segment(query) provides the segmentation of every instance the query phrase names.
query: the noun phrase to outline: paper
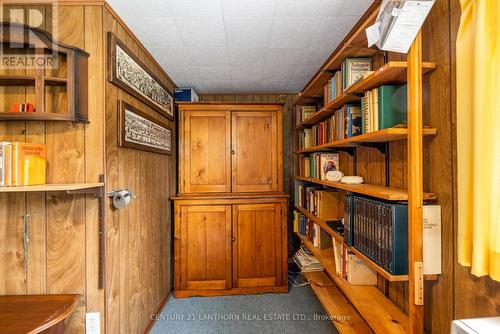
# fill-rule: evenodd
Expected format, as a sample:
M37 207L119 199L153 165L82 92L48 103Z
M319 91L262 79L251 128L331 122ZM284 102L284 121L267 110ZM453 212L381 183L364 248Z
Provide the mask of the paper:
M369 46L376 44L382 50L403 53L407 53L417 34L424 22L436 0L410 0L402 1L402 7L398 8L397 5L400 1L384 0L379 14L377 18L376 23L366 29L366 32Z

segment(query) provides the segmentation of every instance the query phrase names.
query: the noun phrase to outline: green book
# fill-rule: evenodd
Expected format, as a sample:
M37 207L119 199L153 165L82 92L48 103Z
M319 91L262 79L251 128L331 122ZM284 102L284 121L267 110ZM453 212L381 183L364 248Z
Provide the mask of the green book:
M378 88L378 129L380 130L393 127L400 124L407 124L407 86L405 85L398 86L394 85L383 85Z

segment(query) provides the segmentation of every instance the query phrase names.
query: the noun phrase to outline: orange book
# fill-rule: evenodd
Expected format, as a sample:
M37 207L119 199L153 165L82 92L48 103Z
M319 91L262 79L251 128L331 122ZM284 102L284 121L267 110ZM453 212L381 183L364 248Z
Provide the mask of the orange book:
M18 142L12 142L12 186L21 186L42 184L46 183L46 144L37 144Z
M0 186L10 186L12 181L12 175L11 177L12 169L12 144L9 142L0 142Z

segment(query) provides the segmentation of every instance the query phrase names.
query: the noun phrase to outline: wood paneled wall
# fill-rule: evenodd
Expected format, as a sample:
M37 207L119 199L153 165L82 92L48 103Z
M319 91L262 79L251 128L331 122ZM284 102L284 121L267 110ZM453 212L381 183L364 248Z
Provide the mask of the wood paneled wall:
M172 280L171 257L172 238L171 233L171 204L169 198L176 193L176 177L175 173L176 155L165 155L131 149L117 147L118 138L117 101L122 100L153 117L170 125L173 131L172 138L175 138L175 124L113 84L106 82L105 86L106 102L106 165L107 175L106 186L107 190L128 188L137 196L126 209L118 210L109 208L106 215L108 231L107 238L106 303L108 313L106 328L108 333L142 333L150 325L150 315L156 313L169 295ZM110 31L144 62L149 69L172 90L174 85L162 69L151 59L143 48L107 8L104 13L104 33Z
M128 208L118 211L111 207L106 198L106 249L105 290L98 290L98 201L91 196L69 195L63 192L0 194L0 290L0 294L43 294L72 293L83 296L76 310L67 321L67 333L83 333L85 329L84 321L86 312L101 312L101 330L110 333L143 333L150 324L150 314L155 313L169 295L171 283L171 217L169 197L175 193L175 153L169 156L117 147L117 100L121 99L155 117L166 122L175 130L174 124L131 96L106 81L106 32L112 31L171 89L174 84L166 74L108 7L100 0L93 5L76 2L57 6L15 5L15 9L24 9L24 15L15 19L29 24L28 9L39 9L44 17L42 28L54 33L55 40L79 47L90 53L89 62L89 124L42 121L0 121L0 140L35 142L48 144L48 183L98 182L100 174L106 174L106 190L130 188L137 197ZM32 101L34 92L30 87L0 87L0 106L7 109L13 102ZM24 214L30 214L29 262L25 269L23 243L23 218ZM9 21L9 6L2 6L3 20Z

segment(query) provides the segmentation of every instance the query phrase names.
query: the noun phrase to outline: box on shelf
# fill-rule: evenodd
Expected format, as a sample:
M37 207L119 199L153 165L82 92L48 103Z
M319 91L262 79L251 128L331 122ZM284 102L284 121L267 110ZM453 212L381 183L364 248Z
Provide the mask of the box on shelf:
M199 101L199 97L198 96L194 90L190 88L177 88L175 89L174 90L174 100L177 101L182 101L195 102Z

